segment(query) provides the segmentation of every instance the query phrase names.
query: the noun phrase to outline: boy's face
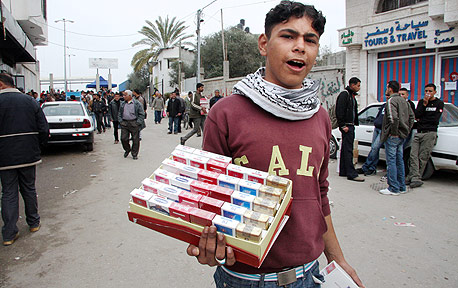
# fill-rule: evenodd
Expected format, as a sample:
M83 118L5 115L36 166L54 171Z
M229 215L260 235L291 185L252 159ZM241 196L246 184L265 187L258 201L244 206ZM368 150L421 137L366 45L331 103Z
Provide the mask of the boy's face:
M288 89L297 89L302 87L302 82L314 65L319 49L319 35L317 31L311 27L312 21L307 17L297 18L293 16L286 23L280 23L273 27L270 38L263 34L258 38L258 45L261 55L266 56L266 71L265 80Z

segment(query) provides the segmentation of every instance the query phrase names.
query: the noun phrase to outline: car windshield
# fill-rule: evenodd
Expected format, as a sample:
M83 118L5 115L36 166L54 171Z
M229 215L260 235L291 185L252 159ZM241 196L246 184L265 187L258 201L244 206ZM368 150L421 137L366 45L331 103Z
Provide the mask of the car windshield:
M82 107L81 105L59 104L50 104L48 105L44 105L43 110L45 116L84 116L84 112Z
M448 103L445 103L443 112L441 117L439 126L442 127L451 127L458 126L458 108L452 104Z

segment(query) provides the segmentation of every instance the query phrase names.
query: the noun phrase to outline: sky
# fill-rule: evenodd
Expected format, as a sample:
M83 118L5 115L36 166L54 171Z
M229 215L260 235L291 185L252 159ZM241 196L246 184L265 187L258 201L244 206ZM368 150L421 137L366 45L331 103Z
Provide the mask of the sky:
M64 77L64 38L63 23L54 21L64 18L75 22L66 24L67 68L67 78L95 78L96 70L89 68L89 58L118 58L118 69L111 70L113 83L119 84L127 79L127 75L133 71L130 63L134 54L147 46L141 46L131 47L133 43L145 37L137 32L146 24L145 20L155 21L159 16L172 18L176 17L188 26L187 33L196 36L196 11L204 7L201 28L201 36L205 37L221 30L221 8L223 12L223 24L224 28L237 25L241 19L245 19L245 26L250 27L250 32L256 34L263 33L265 14L281 1L263 0L201 0L172 0L166 1L138 0L120 1L80 0L76 2L67 0L47 0L48 45L37 47L37 56L40 63L40 69L41 79L49 79L49 74L53 73L55 79ZM327 20L325 31L320 40L320 44L330 47L332 51L339 51L337 29L345 27L345 0L313 0L304 3L313 5L324 14ZM85 89L85 85L77 84L71 84L71 90ZM98 70L101 76L108 80L108 70ZM54 89L63 89L63 84L56 84ZM46 86L41 90L47 90Z

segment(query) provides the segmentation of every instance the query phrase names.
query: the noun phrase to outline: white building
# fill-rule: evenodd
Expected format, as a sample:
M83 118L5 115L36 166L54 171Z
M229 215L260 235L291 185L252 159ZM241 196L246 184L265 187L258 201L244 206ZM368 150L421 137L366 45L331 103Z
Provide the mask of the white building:
M1 18L4 29L0 31L1 36L0 43L0 71L12 74L18 88L23 88L26 92L33 89L38 92L40 88L39 79L39 63L37 62L35 46L43 45L47 45L48 32L47 23L47 0L1 0Z
M169 84L171 79L170 74L173 70L172 67L172 63L181 60L185 64L189 66L192 65L195 56L194 51L183 47L180 49L177 47L171 47L167 48L161 49L160 53L153 67L153 77L152 81L154 86L159 90L161 94L170 93L174 91L176 87ZM183 82L185 77L182 77Z
M418 100L424 96L424 86L429 83L436 84L439 95L443 101L458 104L457 88L458 74L458 0L346 0L346 27L338 31L340 46L347 48L346 65L346 83L354 75L362 80L359 103L363 107L372 102L385 100L384 92L387 82L391 80L396 80L409 90L411 99Z

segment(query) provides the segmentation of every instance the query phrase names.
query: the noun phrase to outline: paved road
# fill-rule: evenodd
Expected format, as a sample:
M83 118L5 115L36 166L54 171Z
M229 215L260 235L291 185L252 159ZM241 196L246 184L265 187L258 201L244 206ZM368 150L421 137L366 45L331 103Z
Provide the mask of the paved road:
M0 287L214 287L212 276L213 268L201 266L185 253L186 244L129 222L127 216L129 193L167 157L179 141L179 135L166 135L166 122L156 126L150 117L147 122L148 126L143 132L139 160L124 159L120 144L114 145L110 129L104 135L97 135L94 152L87 153L76 147L62 147L43 155L43 163L37 169L40 213L42 218L42 229L33 235L28 232L23 213L18 223L21 236L14 245L0 248ZM367 287L458 287L458 276L456 269L458 262L458 190L458 175L454 173L438 173L422 187L407 194L397 197L379 195L374 189L385 185L379 181L381 175L368 177L366 183L353 183L335 175L336 163L330 163L330 198L333 202L332 212L338 235L348 261L356 268ZM198 148L202 138L193 137L187 142L189 146ZM417 227L395 227L393 222L413 222Z

